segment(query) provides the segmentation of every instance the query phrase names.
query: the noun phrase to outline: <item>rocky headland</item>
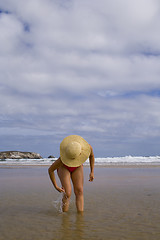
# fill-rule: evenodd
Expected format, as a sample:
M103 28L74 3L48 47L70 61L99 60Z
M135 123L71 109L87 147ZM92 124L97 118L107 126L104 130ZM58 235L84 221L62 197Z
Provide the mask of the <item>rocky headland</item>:
M37 153L32 152L28 152L14 151L2 151L4 152L0 152L0 159L42 159L41 155Z

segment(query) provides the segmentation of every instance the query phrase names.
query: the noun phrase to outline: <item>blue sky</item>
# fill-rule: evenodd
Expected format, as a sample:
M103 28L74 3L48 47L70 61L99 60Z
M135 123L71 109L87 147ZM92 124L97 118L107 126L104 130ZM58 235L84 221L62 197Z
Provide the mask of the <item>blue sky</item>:
M46 158L51 154L58 156L60 143L65 136L72 134L77 134L82 136L93 146L96 157L135 155L160 155L160 149L160 33L159 29L160 15L160 0L80 0L26 0L0 0L0 113L0 151L7 150L36 151Z

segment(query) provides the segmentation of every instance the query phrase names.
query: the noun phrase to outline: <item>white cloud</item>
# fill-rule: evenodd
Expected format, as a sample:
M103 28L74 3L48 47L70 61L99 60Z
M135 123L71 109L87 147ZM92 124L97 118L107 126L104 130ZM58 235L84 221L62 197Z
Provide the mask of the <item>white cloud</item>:
M2 56L8 54L6 53L10 54L15 53L15 52L18 47L18 37L20 36L21 32L21 25L19 21L15 18L15 16L8 14L1 14L0 19L0 30L1 28L0 41L1 45L0 46L0 51L2 55Z
M160 89L159 75L160 55L160 35L159 31L160 9L160 4L158 0L121 0L105 1L88 0L56 1L42 0L14 1L8 0L4 1L0 0L0 7L0 87L1 93L0 98L1 126L13 130L13 136L18 125L19 134L26 133L30 134L40 132L47 135L48 131L59 134L75 132L91 137L96 135L97 139L103 138L104 143L111 138L114 147L114 141L125 139L147 139L158 136L160 120L159 111L159 97L152 96L151 92Z

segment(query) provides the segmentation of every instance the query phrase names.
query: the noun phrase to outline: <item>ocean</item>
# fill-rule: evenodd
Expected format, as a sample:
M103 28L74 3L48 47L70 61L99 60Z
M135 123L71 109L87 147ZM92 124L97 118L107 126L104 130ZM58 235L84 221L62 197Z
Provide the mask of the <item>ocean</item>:
M159 165L160 163L160 156L127 156L123 157L113 157L99 158L95 158L95 166L100 166L117 165L115 166L122 165ZM58 158L45 158L41 159L1 159L0 162L0 166L12 165L15 166L21 165L23 166L30 165L45 166L50 165ZM84 166L88 166L89 164L89 160L87 160L84 164Z
M89 171L89 167L84 167L84 211L83 215L77 214L75 203L74 191L72 193L69 210L66 214L61 211L61 202L62 194L55 190L49 178L47 166L33 166L29 165L24 167L14 166L0 166L0 240L71 240L138 240L160 240L160 216L159 212L160 200L160 166L133 166L95 167L95 178L93 182L88 181ZM60 184L57 177L58 186ZM105 161L101 159L101 163ZM147 158L148 162L152 164Z

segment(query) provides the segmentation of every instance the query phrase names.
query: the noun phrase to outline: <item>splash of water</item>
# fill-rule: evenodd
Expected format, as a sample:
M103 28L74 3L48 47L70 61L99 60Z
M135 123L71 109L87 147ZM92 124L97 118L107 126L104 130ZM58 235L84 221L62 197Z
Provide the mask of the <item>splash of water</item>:
M64 203L62 203L62 199L62 195L61 195L59 196L58 197L56 201L55 199L52 203L53 207L60 213L64 213L62 208L62 204L64 205ZM72 200L70 198L69 202L70 208L72 204Z
M61 195L56 199L58 200L53 201L52 204L55 209L60 213L63 213L62 206L62 199Z

